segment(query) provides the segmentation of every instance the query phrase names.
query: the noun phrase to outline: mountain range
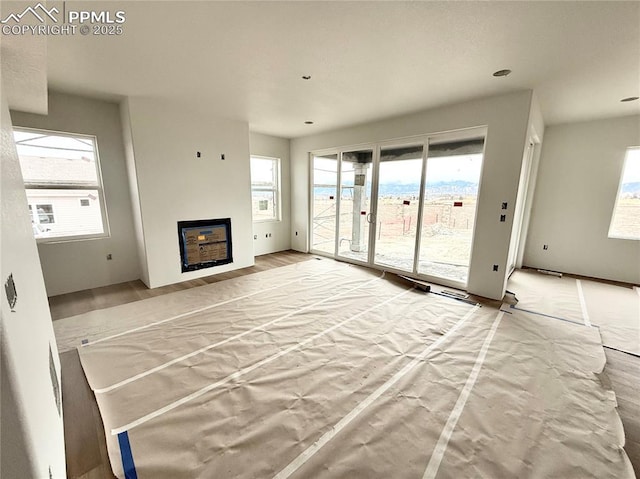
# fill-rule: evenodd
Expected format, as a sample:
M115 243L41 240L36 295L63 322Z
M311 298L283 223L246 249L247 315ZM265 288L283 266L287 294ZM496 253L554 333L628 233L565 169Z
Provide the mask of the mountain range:
M432 196L445 195L449 194L454 195L473 195L477 194L479 184L461 180L454 181L445 181L427 182L427 195ZM379 196L404 196L408 195L415 196L419 196L420 187L419 183L408 184L398 183L382 183L379 187Z
M640 195L640 182L632 182L628 183L623 183L622 186L621 190L621 194L626 195Z
M455 181L447 181L427 182L427 196L452 195L477 195L479 184L467 181L457 180ZM379 196L383 197L387 196L402 197L409 196L418 197L420 189L420 183L407 183L391 182L389 183L381 183L379 186ZM335 194L335 189L323 187L314 189L317 197L321 197ZM372 186L368 184L368 190Z

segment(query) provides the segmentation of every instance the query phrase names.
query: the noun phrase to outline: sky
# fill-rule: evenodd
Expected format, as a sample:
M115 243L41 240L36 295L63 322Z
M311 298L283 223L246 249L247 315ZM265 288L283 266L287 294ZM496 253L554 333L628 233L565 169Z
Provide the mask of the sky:
M41 132L37 132L22 130L14 130L14 138L17 143L17 148L19 156L28 156L54 158L77 159L83 158L93 160L94 158L94 151L92 141L89 137L75 137L63 135L45 134Z
M427 164L427 183L445 182L459 180L475 183L479 182L482 163L482 154L463 155L444 157L429 158ZM419 183L421 174L421 159L414 160L390 161L381 163L381 175L380 182L386 184L390 183L411 184ZM632 147L627 150L622 180L622 184L640 182L640 147ZM315 183L334 184L337 160L316 158L321 164L315 163L324 171L316 173ZM371 181L371 165L369 165L368 180Z
M633 148L629 148L627 151L624 169L622 179L622 184L640 182L640 147Z
M475 155L460 155L448 157L442 157L428 158L427 163L427 183L431 183L457 181L464 181L474 183L479 183L482 162L482 154ZM380 183L391 183L412 184L420 182L422 161L417 159L381 163L381 168Z
M482 154L460 155L448 157L441 157L429 158L427 162L427 183L445 182L459 180L478 184L480 176L482 163ZM422 159L409 160L387 161L381 163L380 183L385 184L391 183L410 184L420 183ZM337 160L316 158L316 167L323 171L316 171L314 180L315 184L335 184L336 168ZM369 165L368 180L371 181L371 165Z

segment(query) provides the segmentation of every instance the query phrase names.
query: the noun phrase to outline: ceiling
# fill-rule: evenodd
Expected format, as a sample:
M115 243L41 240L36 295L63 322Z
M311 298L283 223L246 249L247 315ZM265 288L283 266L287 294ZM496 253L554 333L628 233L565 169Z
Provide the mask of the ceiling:
M0 35L0 55L1 61L0 66L2 89L5 93L9 107L32 113L46 114L48 109L47 100L47 73L46 69L47 49L46 36L30 35L21 36L15 35ZM3 0L0 4L0 18L4 19L7 15L16 11L15 4Z
M126 11L126 22L122 36L48 36L47 66L49 89L115 99L135 95L170 98L215 116L248 121L251 130L291 138L431 108L450 103L523 89L535 89L547 124L552 124L640 113L640 101L621 103L620 98L640 95L640 2L533 2L339 2L160 1L98 2L85 3L86 10ZM506 67L514 72L508 77L494 78L491 73ZM66 8L81 8L79 2L67 2Z

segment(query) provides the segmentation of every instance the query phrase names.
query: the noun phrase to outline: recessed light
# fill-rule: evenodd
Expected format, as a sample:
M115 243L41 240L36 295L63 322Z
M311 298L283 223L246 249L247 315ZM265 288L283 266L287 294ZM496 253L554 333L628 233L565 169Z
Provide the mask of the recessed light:
M639 99L640 99L640 97L636 96L632 96L634 97L629 97L621 99L620 101L623 102L628 102L635 101Z
M310 125L314 123L313 121L306 121L304 122L306 125Z
M508 69L503 69L495 72L493 74L494 77L505 77L509 75L512 71Z
M311 78L311 76L309 75L304 75L303 74L302 79L306 80L310 80Z

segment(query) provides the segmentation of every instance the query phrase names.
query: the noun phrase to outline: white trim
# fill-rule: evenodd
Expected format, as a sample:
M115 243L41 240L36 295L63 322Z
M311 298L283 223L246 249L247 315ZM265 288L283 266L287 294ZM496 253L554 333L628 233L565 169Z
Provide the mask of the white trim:
M354 264L363 265L368 265L369 261L369 254L371 231L371 225L365 217L365 221L368 225L368 232L365 239L366 243L366 260L361 260L340 254L340 244L342 239L340 235L340 223L339 219L341 215L342 203L342 188L346 186L343 183L343 157L345 153L350 153L371 152L372 157L371 166L371 177L373 177L375 150L374 146L372 145L356 149L345 149L339 151L338 170L338 179L337 177L338 192L336 210L336 223L335 240L336 242L335 259L342 260L347 259ZM372 213L372 202L371 191L369 191L369 213ZM365 182L365 191L367 186Z
M412 273L415 275L419 275L420 256L422 241L422 235L424 208L424 204L426 196L426 181L428 164L427 164L429 149L429 142L427 141L422 146L422 160L421 177L419 195L419 200L416 225L416 239L414 247L414 260Z
M372 163L372 183L370 203L370 217L372 220L369 227L368 262L368 266L375 268L379 268L375 263L376 238L378 231L378 224L377 220L378 216L378 203L379 181L379 168L381 152L381 148L380 145L374 145Z
M581 309L584 324L589 327L593 326L590 321L586 304L583 292L581 281L578 279L576 279L576 283Z
M273 176L273 186L269 187L265 186L254 186L252 179L251 184L252 210L252 217L253 215L253 191L272 192L275 194L274 201L274 217L261 219L252 219L253 223L282 222L281 199L281 158L255 155L250 155L250 171L251 169L251 160L255 159L260 160L267 160L273 162L275 165Z
M509 276L518 266L518 260L524 225L524 214L527 207L528 191L531 181L531 173L535 151L535 143L530 135L523 157L515 202L511 209L504 210L512 212L513 216L513 221L509 248L507 265L509 269Z
M289 477L345 428L352 421L368 407L425 359L428 354L446 340L481 307L477 304L445 334L441 336L433 343L425 348L422 352L387 381L368 396L322 436L293 460L287 466L274 476L274 479L285 479Z
M309 214L308 219L309 223L307 243L308 243L307 249L310 253L328 257L335 259L336 243L336 226L333 233L333 250L330 252L314 249L314 215L315 197L314 193L315 187L315 157L334 160L326 157L335 155L336 169L336 187L334 195L336 203L336 215L338 203L337 195L339 194L338 173L340 153L339 149L331 149L329 150L322 150L322 152L309 152Z
M477 357L476 361L470 374L443 429L423 475L423 479L432 479L436 476L445 452L452 434L463 411L472 390L476 382L492 341L495 335L497 329L504 315L504 311L500 311L496 317Z
M63 236L45 237L35 238L37 244L44 244L67 243L82 241L97 240L103 239L110 238L110 233L97 233L99 234L81 235L69 235Z
M339 151L337 155L336 170L336 194L335 198L336 202L336 212L334 232L334 250L333 254L334 258L337 258L339 249L340 237L341 205L342 189L342 163L343 151Z
M622 165L622 170L620 173L617 193L615 198L614 207L611 216L610 223L607 235L609 239L633 240L637 241L640 240L640 236L623 236L612 231L614 221L617 211L623 185L624 175L627 167L627 163L630 159L630 152L637 149L640 153L640 146L631 146L626 148L625 155Z
M354 264L366 264L377 269L399 272L416 276L420 279L458 288L467 289L469 274L467 274L467 281L463 282L419 272L420 252L422 237L422 216L425 193L429 145L483 138L482 162L476 199L480 198L485 161L485 155L488 133L487 124L478 126L441 132L429 133L366 143L314 150L309 152L309 202L308 219L309 225L307 241L309 253L323 255ZM414 259L411 270L401 270L376 262L376 247L379 182L380 176L379 170L381 149L419 145L423 147L423 161L420 182L419 202L416 235L414 239ZM341 194L342 193L341 176L342 152L365 150L373 150L372 177L370 208L373 220L369 227L368 250L367 262L339 255L339 226ZM336 224L334 230L334 254L314 249L313 245L314 235L314 158L336 155L337 168L336 181ZM474 226L471 239L468 269L470 273L472 264L478 213L477 200L474 216Z
M67 183L59 185L47 183L37 183L39 184L24 183L25 189L41 189L60 190L71 189L80 190L84 189L91 190L97 190L101 216L101 220L103 232L92 234L70 234L58 236L44 236L35 238L38 244L45 243L59 243L88 240L109 238L111 236L108 215L100 158L97 136L89 134L64 132L39 128L34 128L15 126L13 131L35 134L43 134L43 136L57 136L66 137L79 140L84 139L90 140L94 152L96 169L96 185L78 185L71 183Z
M237 371L214 383L210 384L191 394L146 415L121 427L112 429L111 434L116 435L122 432L130 430L201 396L233 380L240 378L248 373L292 352L350 322L369 312L395 300L414 290L413 286L397 294L391 298L375 305L340 322L320 332L309 337L304 340L266 358L258 362Z

